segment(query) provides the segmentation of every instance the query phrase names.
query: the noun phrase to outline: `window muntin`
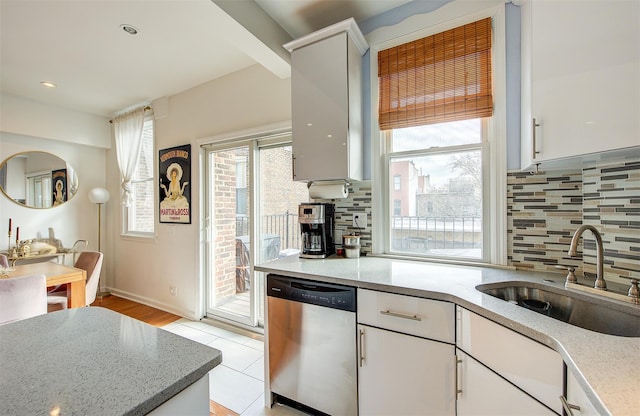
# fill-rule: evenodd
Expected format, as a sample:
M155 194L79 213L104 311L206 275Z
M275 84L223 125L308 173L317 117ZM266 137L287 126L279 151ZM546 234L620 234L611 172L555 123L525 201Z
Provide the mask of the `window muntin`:
M141 147L135 174L131 183L133 201L129 207L125 207L126 225L125 234L144 235L153 235L155 230L155 206L154 202L155 198L154 156L154 141L153 120L149 118L144 121L142 134Z

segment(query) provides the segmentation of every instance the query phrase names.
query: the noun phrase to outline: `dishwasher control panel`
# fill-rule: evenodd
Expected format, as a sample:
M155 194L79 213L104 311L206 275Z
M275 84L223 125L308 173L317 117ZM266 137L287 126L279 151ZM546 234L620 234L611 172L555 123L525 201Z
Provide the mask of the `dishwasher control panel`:
M354 312L356 311L356 288L347 286L325 283L270 274L267 277L267 295L274 297L305 303L337 309Z

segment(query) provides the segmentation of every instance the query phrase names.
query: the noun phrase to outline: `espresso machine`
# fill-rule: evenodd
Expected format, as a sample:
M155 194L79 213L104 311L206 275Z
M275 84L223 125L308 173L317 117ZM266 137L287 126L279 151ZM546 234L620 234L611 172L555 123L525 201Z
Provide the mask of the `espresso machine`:
M335 208L334 204L324 203L304 203L299 206L299 220L301 231L302 246L299 257L306 258L326 258L335 252L333 232L334 224L334 216Z

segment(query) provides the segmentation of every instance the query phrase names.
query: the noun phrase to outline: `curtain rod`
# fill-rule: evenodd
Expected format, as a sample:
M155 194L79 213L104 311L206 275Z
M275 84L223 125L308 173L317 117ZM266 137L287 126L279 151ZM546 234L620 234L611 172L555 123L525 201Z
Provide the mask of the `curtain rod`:
M149 106L145 106L143 110L146 111L148 111L152 109L153 108ZM113 124L113 120L109 120L109 123L112 124Z

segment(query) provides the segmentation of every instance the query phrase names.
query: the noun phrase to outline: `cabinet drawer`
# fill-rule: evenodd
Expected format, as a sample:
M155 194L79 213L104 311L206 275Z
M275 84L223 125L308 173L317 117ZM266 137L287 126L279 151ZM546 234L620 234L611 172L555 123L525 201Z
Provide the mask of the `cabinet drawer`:
M455 309L454 304L447 302L386 293L363 289L358 289L358 301L357 314L359 323L449 343L455 343L454 330L454 319Z
M506 328L457 305L456 346L531 395L561 415L562 409L558 399L563 392L563 362L559 354L551 349L516 332Z

